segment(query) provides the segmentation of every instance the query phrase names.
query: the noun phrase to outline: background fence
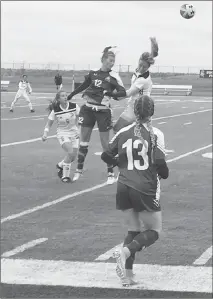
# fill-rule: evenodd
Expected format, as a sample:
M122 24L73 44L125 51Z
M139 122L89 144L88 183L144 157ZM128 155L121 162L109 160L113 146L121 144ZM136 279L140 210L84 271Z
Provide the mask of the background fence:
M48 70L46 71L53 70L67 71L88 70L100 67L98 64L98 66L90 65L85 65L85 67L81 68L78 66L74 64L70 64L50 63L47 64L43 63L39 63L19 62L21 63L13 62L7 63L1 62L1 69L14 70ZM169 73L192 74L200 74L200 70L205 69L212 69L212 67L202 66L167 66L155 65L150 68L151 73ZM116 71L121 72L133 72L134 70L134 66L130 65L115 65L113 69Z

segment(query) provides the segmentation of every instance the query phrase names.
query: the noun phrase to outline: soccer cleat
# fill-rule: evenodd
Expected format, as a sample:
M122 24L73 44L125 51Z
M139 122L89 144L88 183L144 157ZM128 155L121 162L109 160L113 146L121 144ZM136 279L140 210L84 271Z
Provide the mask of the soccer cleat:
M62 176L61 181L65 183L70 183L71 181L70 177L63 177Z
M78 180L82 174L82 171L80 170L76 170L75 174L74 172L73 182Z
M116 180L114 174L115 173L108 173L108 175L107 184L110 185L116 182Z
M36 111L33 109L31 109L30 112L33 113Z
M61 179L63 175L63 168L61 168L58 164L56 165L58 176L60 179Z
M8 110L11 112L13 112L13 109Z

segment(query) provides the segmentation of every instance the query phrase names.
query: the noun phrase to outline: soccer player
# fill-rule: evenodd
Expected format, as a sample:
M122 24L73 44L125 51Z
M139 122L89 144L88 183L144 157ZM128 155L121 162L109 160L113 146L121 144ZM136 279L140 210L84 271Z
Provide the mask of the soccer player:
M68 102L67 99L67 93L61 90L57 93L55 98L51 104L49 105L48 110L51 111L48 117L48 120L43 133L42 140L46 141L49 130L55 119L57 122L57 137L59 142L66 154L65 158L60 162L56 166L58 170L58 176L61 178L62 182L68 183L71 181L70 176L71 164L76 158L79 145L79 130L77 125L80 108L76 103Z
M147 94L135 99L134 111L136 122L119 130L112 139L109 144L108 150L102 153L101 157L104 162L110 163L114 166L118 166L120 172L117 185L116 204L116 208L126 214L128 227L128 232L123 244L124 247L114 253L117 263L116 272L120 279L123 285L130 285L134 283L132 270L136 252L138 252L144 248L148 247L157 241L162 228L162 219L160 201L160 178L164 179L168 178L169 172L165 158L165 153L164 135L159 129L152 127L150 119L154 113L154 102ZM143 223L145 230L141 232L141 220Z
M126 97L130 97L128 104L124 111L120 116L113 128L115 133L123 127L128 125L135 121L134 109L133 108L135 99L140 95L146 95L150 96L152 88L152 82L151 77L149 71L150 66L154 64L155 60L153 59L158 56L158 44L155 37L151 37L151 53L145 52L140 56L138 66L135 72L132 77L130 89L126 91Z
M85 81L68 96L68 100L84 90L83 97L86 103L81 108L79 115L79 123L81 126L81 137L78 155L78 163L75 175L74 176L73 181L78 180L82 173L85 159L88 152L88 147L92 131L96 122L99 130L101 143L103 150L106 150L109 142L109 133L112 126L112 112L110 108L110 99L114 90L116 90L116 97L125 97L126 92L118 73L111 70L115 62L115 53L110 49L113 47L106 47L101 58L102 65L100 69L90 71L88 75L85 76ZM107 184L112 184L115 180L112 165L108 164L107 169L108 175Z
M35 111L32 106L32 104L28 95L28 93L30 94L32 93L32 89L29 82L27 80L27 75L23 75L22 78L24 79L20 81L18 86L19 88L17 92L14 100L11 105L10 110L10 112L13 112L15 104L20 97L23 97L28 103L29 109L30 107L30 112L35 112Z
M61 76L59 72L57 72L56 77L55 75L54 81L56 85L56 88L58 91L62 89L63 85L62 84L62 74Z

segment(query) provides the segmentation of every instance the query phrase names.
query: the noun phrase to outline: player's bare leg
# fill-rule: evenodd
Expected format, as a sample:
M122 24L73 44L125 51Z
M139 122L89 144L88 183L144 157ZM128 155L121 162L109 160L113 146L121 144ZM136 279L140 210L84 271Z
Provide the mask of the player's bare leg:
M110 131L109 130L105 132L99 132L100 136L101 146L102 144L103 151L106 151L108 146L109 140ZM109 185L114 183L115 182L115 178L114 174L113 167L112 165L107 164L107 171L108 175L107 184L109 184Z
M21 96L17 93L15 97L15 98L11 104L10 111L11 112L13 112L14 108L15 105L17 101L20 97Z
M77 164L77 168L73 178L73 181L77 181L79 179L82 174L85 160L86 156L87 156L89 143L91 136L93 128L94 127L89 127L81 126L80 139L80 144L78 152Z
M34 110L32 104L28 95L27 94L23 96L27 102L30 110L31 113L32 111L32 113L36 111Z

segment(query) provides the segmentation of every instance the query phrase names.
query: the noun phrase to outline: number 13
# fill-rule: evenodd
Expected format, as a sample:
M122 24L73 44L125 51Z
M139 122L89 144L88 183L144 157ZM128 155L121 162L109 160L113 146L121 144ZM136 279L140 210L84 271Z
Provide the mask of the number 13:
M129 170L133 170L134 168L134 167L138 170L146 170L149 166L149 161L147 153L148 151L148 143L145 139L145 147L143 144L141 140L135 140L134 143L132 139L128 139L122 146L122 148L126 148L127 157L128 163L127 169ZM138 149L139 144L142 144L142 150L139 152L138 153L139 156L141 156L144 162L144 166L140 164L140 160L134 160L133 157L133 151L132 153L133 148L136 149Z

